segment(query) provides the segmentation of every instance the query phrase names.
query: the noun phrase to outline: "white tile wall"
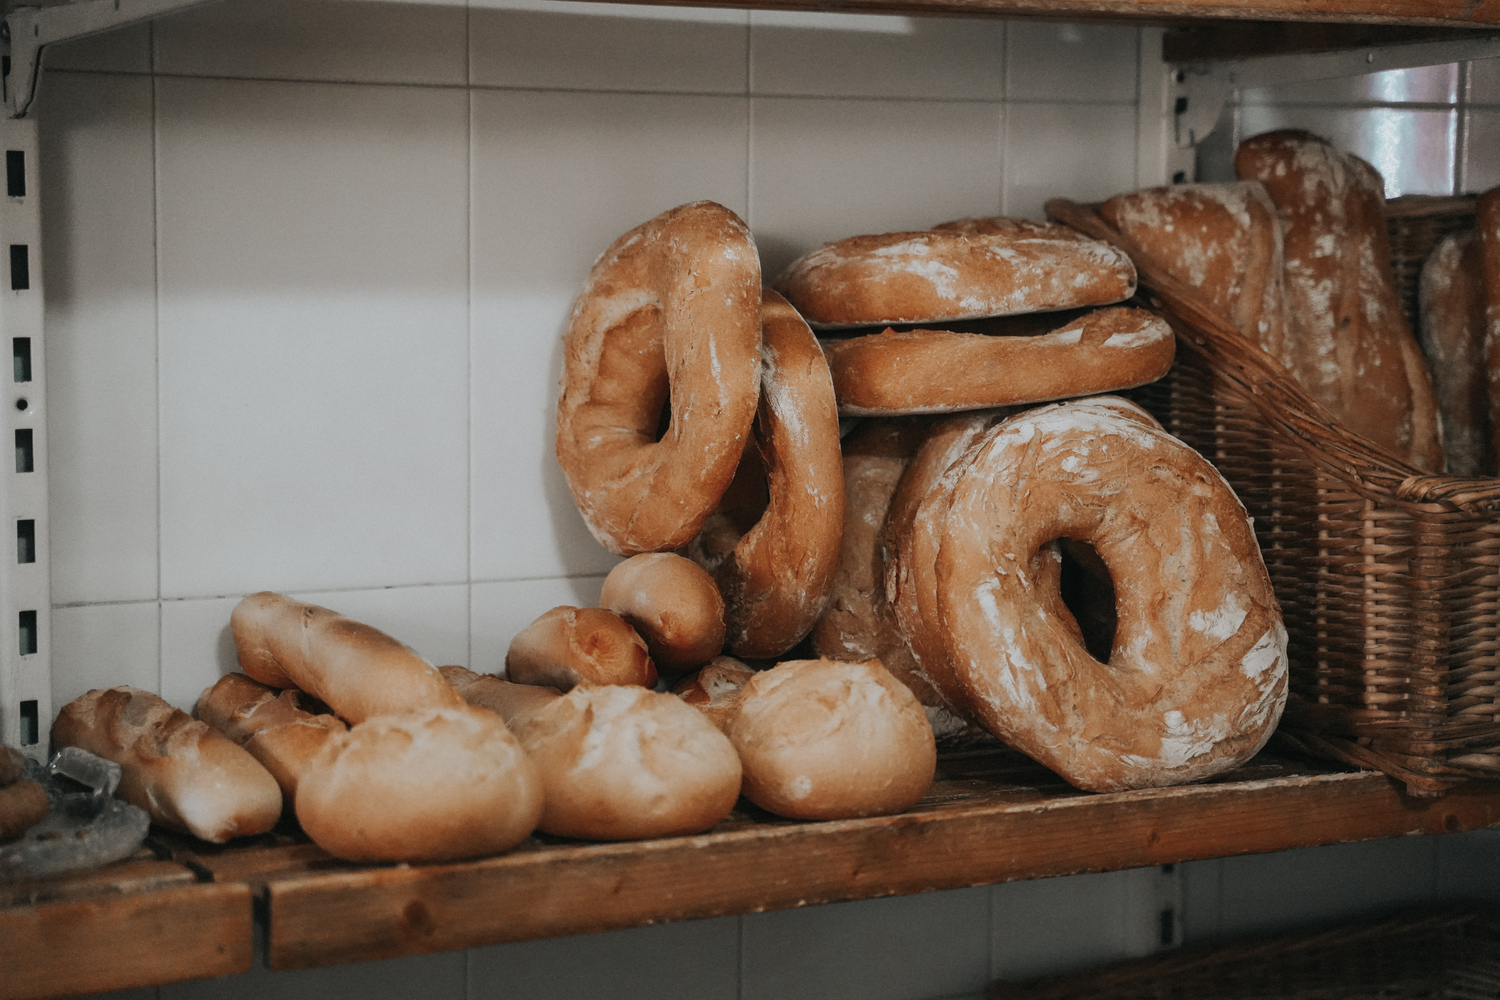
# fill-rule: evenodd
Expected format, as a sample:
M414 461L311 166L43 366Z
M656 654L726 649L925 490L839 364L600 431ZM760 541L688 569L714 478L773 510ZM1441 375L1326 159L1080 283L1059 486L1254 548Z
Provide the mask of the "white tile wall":
M825 239L1000 211L1036 217L1048 195L1093 199L1160 179L1135 175L1141 31L1129 27L756 13L522 0L414 3L341 0L225 0L155 24L55 49L41 93L53 506L55 697L59 705L88 687L125 682L153 688L184 708L234 661L228 613L242 593L269 588L291 592L385 627L433 661L498 670L512 635L549 606L593 603L612 558L587 536L550 454L559 336L584 272L613 237L674 203L713 197L748 218L770 273ZM1149 870L936 893L292 973L265 972L126 994L129 1000L278 996L558 997L575 995L977 997L988 978L1063 969L1138 952L1156 924ZM1451 839L1437 849L1421 842L1208 863L1186 881L1190 927L1232 928L1451 891L1492 854L1490 841ZM1500 97L1487 65L1471 73L1472 135L1482 137Z

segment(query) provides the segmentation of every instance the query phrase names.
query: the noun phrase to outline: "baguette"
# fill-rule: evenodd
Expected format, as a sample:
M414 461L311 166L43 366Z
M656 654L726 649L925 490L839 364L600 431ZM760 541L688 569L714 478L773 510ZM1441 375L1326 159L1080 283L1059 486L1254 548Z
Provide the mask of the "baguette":
M309 762L330 738L347 730L347 726L332 714L309 711L307 696L295 689L277 690L261 684L242 674L233 673L223 677L200 696L194 714L246 749L275 777L288 805L294 800L298 782Z

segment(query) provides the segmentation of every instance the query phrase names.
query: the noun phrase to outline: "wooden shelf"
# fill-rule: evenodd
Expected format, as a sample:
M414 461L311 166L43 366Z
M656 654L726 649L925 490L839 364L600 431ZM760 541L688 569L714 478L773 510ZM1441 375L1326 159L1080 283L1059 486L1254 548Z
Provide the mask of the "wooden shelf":
M251 963L252 899L260 900L269 965L278 969L300 968L807 905L1423 833L1453 832L1500 825L1500 782L1469 782L1439 799L1413 799L1382 773L1338 770L1264 754L1216 783L1105 795L1079 792L1013 751L987 748L942 755L938 780L918 808L897 817L803 824L770 816L746 805L707 835L604 845L533 837L506 855L461 864L359 866L333 859L292 829L223 848L161 834L150 843L170 860L143 859L46 883L0 883L0 968L23 970L0 978L0 998L18 1000L168 982L246 970ZM145 944L172 939L171 950Z

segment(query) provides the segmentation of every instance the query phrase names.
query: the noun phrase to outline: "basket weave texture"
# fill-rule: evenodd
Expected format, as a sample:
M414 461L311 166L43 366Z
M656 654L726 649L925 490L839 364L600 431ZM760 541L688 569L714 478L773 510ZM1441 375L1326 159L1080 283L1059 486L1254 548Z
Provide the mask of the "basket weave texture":
M1336 422L1282 367L1088 207L1058 199L1046 206L1051 217L1122 248L1136 261L1144 303L1162 313L1177 333L1178 354L1170 374L1136 396L1170 431L1209 458L1231 484L1250 513L1289 633L1290 695L1278 733L1313 753L1403 779L1412 795L1437 795L1469 778L1500 778L1500 479L1426 475ZM1392 244L1404 299L1414 305L1417 274L1431 247L1448 231L1473 225L1473 199L1395 199L1391 203Z
M1185 948L1160 957L1118 964L1099 971L1018 983L995 982L988 993L992 1000L1253 1000L1475 1000L1500 996L1500 921L1494 912L1473 906L1407 912L1387 918L1232 942Z

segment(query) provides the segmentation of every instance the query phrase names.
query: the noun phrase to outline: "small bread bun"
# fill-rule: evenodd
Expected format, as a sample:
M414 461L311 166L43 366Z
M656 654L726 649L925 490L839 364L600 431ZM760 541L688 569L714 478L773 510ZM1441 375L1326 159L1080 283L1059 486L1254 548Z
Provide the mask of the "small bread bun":
M479 674L457 665L439 667L440 673L463 697L468 704L494 712L509 726L522 717L562 697L562 693L553 687L513 683L491 674Z
M753 677L744 688L726 730L744 765L744 796L763 808L788 818L826 820L898 813L912 807L926 792L935 774L936 752L933 731L917 698L876 660L853 664L823 659L784 662Z
M685 702L702 712L714 726L722 731L725 727L743 688L757 672L741 661L729 656L720 656L713 659L695 674L685 679L674 688L673 692Z
M24 778L26 757L18 750L0 743L0 788L6 787Z
M27 829L46 818L50 811L49 801L45 791L39 783L27 780L17 780L0 787L0 843L7 843L21 837Z
M633 626L646 642L657 670L675 675L711 660L722 650L726 636L724 599L710 574L691 559L672 553L647 553L634 556L616 565L604 579L598 605L615 613Z
M653 687L658 676L644 639L618 615L605 609L560 606L547 611L513 638L506 657L506 677L519 684L546 685L565 692L577 685L621 684Z
M547 802L538 828L554 835L601 840L639 839L699 833L715 825L731 811L740 793L741 764L728 740L697 711L674 696L629 686L577 687L552 704L518 721L514 731L540 772Z
M299 783L295 812L305 832L323 849L340 858L357 861L450 861L506 851L531 833L542 811L542 793L535 769L505 725L492 713L465 705L371 718L328 743L311 763Z

